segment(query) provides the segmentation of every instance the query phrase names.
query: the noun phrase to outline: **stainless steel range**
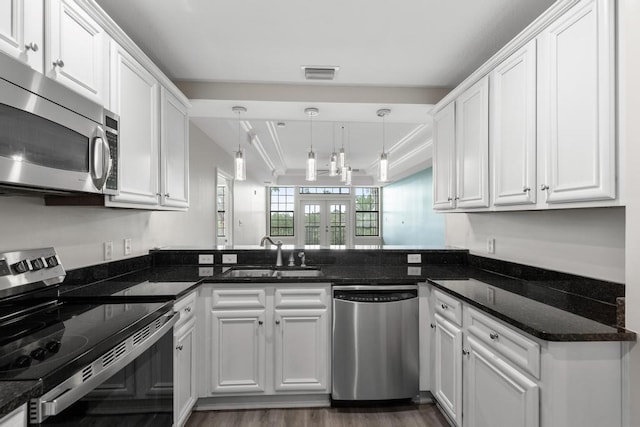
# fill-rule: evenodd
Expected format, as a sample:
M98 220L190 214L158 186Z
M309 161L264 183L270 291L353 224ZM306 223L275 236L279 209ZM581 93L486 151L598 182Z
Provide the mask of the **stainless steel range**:
M172 346L172 328L178 317L172 310L172 302L135 302L103 304L99 301L73 303L59 298L57 286L65 277L65 271L54 248L0 254L0 381L42 381L43 394L31 400L29 406L29 420L30 424L83 426L98 422L116 425L136 425L171 426L173 419L172 391L171 384L163 390L136 390L136 371L152 359L151 348L165 342ZM164 377L172 377L172 363L162 363Z

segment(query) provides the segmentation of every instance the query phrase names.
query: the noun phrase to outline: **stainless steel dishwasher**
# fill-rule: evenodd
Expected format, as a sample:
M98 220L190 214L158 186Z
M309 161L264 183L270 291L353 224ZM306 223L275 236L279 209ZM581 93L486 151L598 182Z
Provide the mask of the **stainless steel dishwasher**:
M332 399L337 402L344 401L375 401L414 398L419 392L418 298L416 285L354 285L333 287L332 367Z

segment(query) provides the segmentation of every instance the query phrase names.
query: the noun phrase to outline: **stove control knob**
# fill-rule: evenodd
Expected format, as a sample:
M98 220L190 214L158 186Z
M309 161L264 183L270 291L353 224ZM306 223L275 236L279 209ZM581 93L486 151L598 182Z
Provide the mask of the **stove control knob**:
M60 350L61 346L61 342L56 340L55 340L48 342L45 346L48 351L52 353L56 353Z
M57 257L54 255L48 257L46 257L45 260L47 268L51 268L56 266L60 264L59 263Z
M26 260L23 260L11 265L11 268L15 275L16 274L22 274L28 271L29 271L29 266Z
M38 347L30 353L31 357L36 360L40 361L45 359L47 353L45 349L41 347Z
M33 272L34 271L40 270L44 268L46 266L45 265L42 258L37 258L30 261Z
M19 357L14 361L13 366L15 368L16 368L20 369L29 367L31 363L31 358L27 356L24 355Z

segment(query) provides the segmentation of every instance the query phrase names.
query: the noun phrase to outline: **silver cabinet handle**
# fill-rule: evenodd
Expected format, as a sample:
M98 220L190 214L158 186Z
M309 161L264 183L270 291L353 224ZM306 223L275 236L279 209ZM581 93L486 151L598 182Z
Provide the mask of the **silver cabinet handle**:
M191 313L192 308L190 307L186 307L185 310L185 312L189 313L190 311Z
M183 345L182 344L177 346L176 345L176 349L180 351L184 350L183 349Z
M491 332L489 336L490 336L490 339L495 340L499 338L499 335L496 333Z
M276 320L275 323L277 325L279 325L281 323L280 320Z
M548 185L544 184L543 183L540 187L541 190L544 191L549 189L550 187Z
M457 201L458 200L460 200L460 197L457 196L453 199Z
M525 193L530 192L531 188L529 187L523 187L523 193Z
M451 201L454 199L452 197L448 197L447 200L447 201Z
M261 320L259 320L258 323L259 325L263 325L263 321Z
M444 310L448 309L448 306L445 304L441 304L442 309Z
M166 198L170 198L170 193L166 193L165 196Z
M25 49L28 50L32 50L33 52L37 52L39 49L38 45L36 43L32 42L26 45L25 44Z
M65 64L64 63L61 59L59 59L53 62L53 66L56 67L63 68Z
M430 328L435 329L436 328L435 324L431 323L430 326Z
M463 356L466 356L470 354L469 350L463 348L462 351Z

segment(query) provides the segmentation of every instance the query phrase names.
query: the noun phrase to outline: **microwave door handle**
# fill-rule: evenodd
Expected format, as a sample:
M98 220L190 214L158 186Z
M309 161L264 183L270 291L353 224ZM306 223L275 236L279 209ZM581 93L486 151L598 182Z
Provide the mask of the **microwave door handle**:
M111 167L110 150L107 143L105 141L105 134L101 127L96 130L96 134L93 138L92 145L91 177L95 187L99 190L102 190L110 171Z

